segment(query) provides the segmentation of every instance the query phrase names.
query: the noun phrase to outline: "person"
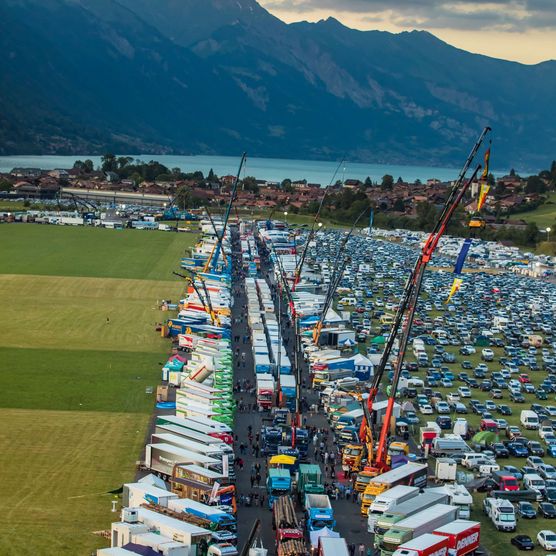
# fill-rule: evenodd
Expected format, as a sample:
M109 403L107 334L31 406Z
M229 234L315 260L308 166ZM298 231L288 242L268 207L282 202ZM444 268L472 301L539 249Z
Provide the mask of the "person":
M260 485L261 478L262 478L260 473L257 473L255 478L257 486L261 486Z
M365 556L365 546L362 542L359 546L359 556Z
M355 556L355 553L356 547L354 543L350 543L348 547L349 553L350 556Z

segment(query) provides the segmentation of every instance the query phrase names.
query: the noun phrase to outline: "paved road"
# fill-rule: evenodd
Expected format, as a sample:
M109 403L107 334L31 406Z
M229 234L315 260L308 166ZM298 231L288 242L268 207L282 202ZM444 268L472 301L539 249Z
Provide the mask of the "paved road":
M266 503L266 462L263 456L256 458L250 449L245 455L239 455L239 443L247 443L248 425L252 426L253 434L259 431L266 415L252 410L236 413L236 433L238 437L236 444L236 452L244 461L244 470L237 470L237 479L238 494L264 495L265 499L264 505L247 507L239 504L238 515L240 545L245 541L254 521L259 517L262 522L262 539L270 554L274 554L274 532L272 528L272 515ZM245 379L254 385L255 377L249 331L246 320L246 299L243 278L234 278L234 305L232 309L233 325L233 349L235 354L239 349L239 355L235 361L235 379ZM372 546L372 538L366 529L366 519L360 513L360 505L350 500L339 499L332 501L337 521L337 529L343 537L347 539L348 543L363 544L367 547ZM327 437L326 446L329 452L333 450L333 438L324 415L319 413L313 414L304 413L303 417L305 426L310 426L326 431ZM294 361L293 353L294 341L293 332L287 321L287 315L283 315L283 337L287 344L290 360ZM251 486L250 478L252 465L257 462L261 464L262 472L262 479L259 486ZM235 398L250 405L255 403L255 396L247 392L237 392ZM309 389L304 389L302 393L309 405L316 402L319 394ZM267 260L263 259L260 277L269 278L270 267ZM326 478L328 484L348 484L342 478L336 479ZM342 477L341 467L338 457L334 475ZM308 459L315 463L315 449L311 446ZM308 369L303 367L302 371L306 384L309 384ZM237 251L234 255L234 266L239 262ZM233 248L238 251L237 235ZM320 460L321 466L324 470L324 463ZM298 516L302 517L301 507ZM248 343L243 343L246 337Z

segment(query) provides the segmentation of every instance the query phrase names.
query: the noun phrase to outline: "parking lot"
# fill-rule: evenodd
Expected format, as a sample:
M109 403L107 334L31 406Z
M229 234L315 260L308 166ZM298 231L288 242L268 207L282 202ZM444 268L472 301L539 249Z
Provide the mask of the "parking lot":
M460 429L465 418L464 430L468 445L483 456L470 468L459 466L460 470L479 476L479 466L490 465L491 472L500 469L516 476L523 489L523 475L539 475L543 483L538 501L531 503L536 516L517 513L517 534L530 535L536 545L538 531L555 529L552 502L556 502L556 437L552 430L556 425L556 399L555 324L556 290L554 284L505 272L482 272L471 253L468 266L479 271L464 275L461 290L446 304L453 278L451 272L429 271L426 276L411 336L400 388L400 401L405 409L413 405L403 416L410 422L415 441L419 443L419 428L430 421L436 421L444 433L451 433L457 418ZM372 240L363 236L355 236L348 245L350 260L335 298L335 308L338 312L349 311L349 321L355 330L360 353L380 354L409 270L417 256L415 245ZM310 250L308 266L323 275L325 282L334 267L337 247L343 232L331 230L323 232ZM510 540L515 534L497 532L481 510L487 492L473 492L475 502L472 517L483 522L483 541L494 554L510 546ZM435 268L452 268L454 259L440 254L432 262ZM534 426L522 412L531 410L538 416L538 428L525 428ZM488 480L471 483L483 491L494 487ZM483 475L487 476L488 468L482 467ZM488 433L476 436L482 430Z

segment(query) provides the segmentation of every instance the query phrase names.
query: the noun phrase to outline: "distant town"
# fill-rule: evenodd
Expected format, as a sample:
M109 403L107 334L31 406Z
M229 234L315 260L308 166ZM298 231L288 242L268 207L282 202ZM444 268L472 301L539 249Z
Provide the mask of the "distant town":
M39 168L14 168L8 173L0 174L0 190L5 198L24 199L27 206L51 199L71 205L72 199L81 197L102 202L175 206L183 210L211 205L216 210L226 204L236 175L216 176L212 170L206 175L199 171L184 174L180 168L169 168L157 162L136 162L130 157L119 157L109 154L103 157L101 166L95 168L91 160L76 161L71 169L43 170ZM408 183L400 176L385 175L379 179L358 180L347 177L332 184L328 188L321 215L340 223L352 221L365 207L374 208L377 222L387 228L426 229L433 210L445 203L451 184L434 178ZM521 176L512 170L500 178L488 174L489 194L481 213L488 239L510 239L525 244L541 239L542 230L526 216L544 205L553 204L552 196L556 185L556 161L552 161L550 169L531 176ZM235 209L257 212L287 211L291 214L316 214L327 184L310 183L303 179L295 180L286 178L281 182L266 181L252 176L243 176L235 203ZM460 221L476 213L479 183L471 186L471 194L460 211ZM505 237L495 236L503 228Z

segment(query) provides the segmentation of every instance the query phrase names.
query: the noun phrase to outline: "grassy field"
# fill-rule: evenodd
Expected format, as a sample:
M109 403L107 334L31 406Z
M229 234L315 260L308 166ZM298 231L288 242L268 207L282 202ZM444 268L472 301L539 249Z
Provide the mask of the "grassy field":
M155 396L146 394L146 387L155 387L169 345L154 331L154 325L168 315L156 310L156 301L163 298L178 299L182 286L171 274L181 256L197 238L193 235L129 230L123 231L31 225L7 225L0 227L3 248L0 253L0 301L4 316L0 325L0 417L3 425L0 437L0 488L1 492L0 555L61 555L88 554L107 542L91 533L108 527L114 516L110 511L111 491L134 477L134 463L138 459Z
M546 227L550 227L556 232L556 193L550 193L548 196L548 201L533 211L520 214L518 214L514 217L522 219L528 222L535 222L540 229L546 229Z
M24 274L66 276L80 276L110 278L124 278L150 280L172 280L172 271L178 268L179 259L184 253L185 248L190 247L196 236L188 234L173 234L168 232L128 230L113 230L98 228L31 225L8 225L1 228L2 246L0 253L0 274Z

